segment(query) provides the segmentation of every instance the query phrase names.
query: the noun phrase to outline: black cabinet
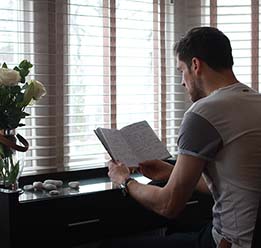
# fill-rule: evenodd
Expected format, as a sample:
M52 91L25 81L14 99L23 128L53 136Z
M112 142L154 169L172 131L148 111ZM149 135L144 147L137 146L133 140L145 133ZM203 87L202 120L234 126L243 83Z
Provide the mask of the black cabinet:
M211 217L211 201L208 199L200 199L200 195L194 195L192 200L186 208L180 218L174 221L170 221L144 208L130 197L124 197L120 189L114 189L106 176L94 179L84 179L80 178L81 185L78 191L71 191L65 186L60 189L60 194L56 196L51 196L46 192L26 192L22 193L5 190L0 189L0 218L1 248L30 247L71 247L85 243L101 240L106 238L145 232L162 227L168 227L169 231L174 231L178 229L185 229L191 227L191 216L199 218L204 221ZM55 179L63 179L57 177L63 174L57 174ZM202 213L199 208L203 208L205 205L205 209ZM27 178L23 183L30 183ZM46 176L43 180L50 177ZM197 212L200 211L201 215Z

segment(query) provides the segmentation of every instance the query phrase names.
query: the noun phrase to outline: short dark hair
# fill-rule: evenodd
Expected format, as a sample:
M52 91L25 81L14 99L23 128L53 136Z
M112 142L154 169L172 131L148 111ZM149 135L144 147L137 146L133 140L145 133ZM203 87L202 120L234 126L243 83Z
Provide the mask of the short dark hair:
M217 71L224 69L232 69L233 63L232 48L229 40L227 36L222 32L216 28L212 27L195 27L190 30L180 41L175 44L174 49L175 55L179 56L179 59L186 63L189 69L191 66L193 56L201 59L210 67L214 70Z

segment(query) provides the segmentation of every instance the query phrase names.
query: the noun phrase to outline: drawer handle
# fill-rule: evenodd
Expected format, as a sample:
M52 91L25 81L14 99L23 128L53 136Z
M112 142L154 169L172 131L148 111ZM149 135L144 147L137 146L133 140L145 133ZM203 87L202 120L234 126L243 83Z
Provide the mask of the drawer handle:
M97 218L95 219L94 219L83 221L71 223L68 224L69 227L72 227L82 225L94 223L97 223L101 221L99 220L101 219Z
M199 203L199 201L197 200L191 200L193 201L189 201L185 204L187 205L191 205Z

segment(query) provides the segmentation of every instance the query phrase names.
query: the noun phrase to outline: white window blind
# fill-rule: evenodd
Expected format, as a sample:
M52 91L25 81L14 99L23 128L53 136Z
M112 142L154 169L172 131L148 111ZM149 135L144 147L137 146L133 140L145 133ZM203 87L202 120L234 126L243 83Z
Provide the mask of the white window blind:
M172 45L192 26L208 25L217 26L231 39L235 63L235 71L240 81L260 90L259 77L259 1L255 0L174 0L88 0L5 0L0 5L0 62L5 62L12 68L23 59L29 59L34 65L30 75L45 84L48 94L27 111L32 115L26 120L26 126L17 130L28 139L31 148L26 153L26 161L24 171L30 171L55 168L56 169L84 167L91 168L104 165L104 161L108 159L108 155L92 131L97 127L106 127L119 128L136 121L147 120L163 142L165 142L170 152L175 155L178 129L185 111L190 103L180 82L180 75L176 72Z
M109 158L104 155L104 149L93 134L93 129L99 126L111 128L120 128L130 123L146 119L162 140L166 143L167 133L167 121L166 116L167 110L166 99L167 94L166 87L173 84L173 54L172 49L174 36L173 19L173 5L168 1L135 1L131 0L99 1L82 1L70 0L68 6L69 20L68 27L69 31L68 42L68 101L67 105L69 109L67 121L68 133L68 148L65 162L71 165L92 164L101 162ZM168 147L174 151L173 144Z
M47 95L39 102L28 110L31 115L26 121L26 126L17 131L23 133L30 143L30 148L26 155L26 164L25 171L69 167L87 167L104 166L103 162L109 157L92 130L98 127L105 127L120 128L130 123L146 119L158 135L167 145L170 151L174 153L176 145L172 141L175 135L175 111L174 104L177 100L171 92L175 92L173 47L174 39L174 30L173 5L170 1L148 0L106 0L102 1L60 0L41 0L37 1L23 0L10 0L0 7L3 13L0 22L2 26L1 33L1 61L5 61L11 68L25 58L31 61L34 65L31 76L44 83L47 89ZM12 48L4 48L4 43L10 46L13 42ZM6 21L11 22L6 27Z
M260 45L259 34L259 13L260 5L259 1L253 0L233 0L229 1L223 0L207 0L205 1L201 1L202 5L202 13L204 13L204 17L202 20L202 25L211 25L220 29L229 37L233 51L234 61L234 71L239 80L240 81L257 90L260 90L259 73L259 49Z

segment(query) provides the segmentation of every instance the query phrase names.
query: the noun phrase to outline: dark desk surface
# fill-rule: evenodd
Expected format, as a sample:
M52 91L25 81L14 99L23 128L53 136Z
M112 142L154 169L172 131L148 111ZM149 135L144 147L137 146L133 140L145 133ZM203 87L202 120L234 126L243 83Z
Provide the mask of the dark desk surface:
M29 201L34 201L47 199L54 198L68 197L72 196L88 194L89 193L100 192L108 190L118 189L119 187L115 186L112 182L111 183L108 177L102 177L98 178L88 179L83 179L79 180L80 185L78 189L71 189L68 185L68 181L62 181L64 182L62 187L58 188L59 194L57 195L50 195L48 191L46 190L42 190L36 191L38 190L26 191L24 190L19 197L19 202L21 203ZM132 176L139 182L146 184L147 183L151 180L143 176L137 175ZM45 178L48 179L53 179L51 178Z

